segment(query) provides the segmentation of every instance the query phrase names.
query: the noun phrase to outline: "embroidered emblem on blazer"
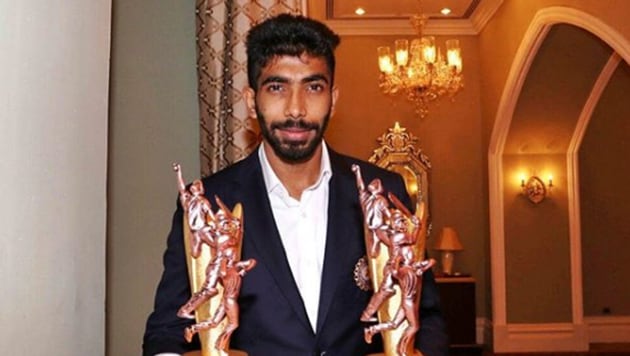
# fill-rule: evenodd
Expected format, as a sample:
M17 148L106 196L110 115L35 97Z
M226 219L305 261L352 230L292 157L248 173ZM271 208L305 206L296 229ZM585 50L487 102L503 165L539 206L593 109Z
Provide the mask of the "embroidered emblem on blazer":
M366 256L362 256L364 257L359 258L354 268L353 274L355 283L361 290L368 291L372 289L367 262Z

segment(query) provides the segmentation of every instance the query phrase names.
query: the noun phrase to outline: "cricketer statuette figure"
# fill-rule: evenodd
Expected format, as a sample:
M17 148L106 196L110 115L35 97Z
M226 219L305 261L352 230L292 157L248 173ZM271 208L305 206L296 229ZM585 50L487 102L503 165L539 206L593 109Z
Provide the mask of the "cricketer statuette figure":
M239 324L239 307L237 301L240 291L242 277L257 264L254 259L240 261L243 230L242 206L238 203L231 212L218 196L214 196L218 208L214 213L211 204L204 194L204 187L200 180L194 180L187 190L180 165L175 163L173 168L177 175L177 179L180 201L184 211L184 236L192 296L179 310L177 314L180 318L196 319L196 323L185 329L184 337L189 343L196 333L200 333L202 356L235 355L244 353L228 349L230 337Z
M412 214L396 196L390 193L386 193L379 179L375 179L366 186L361 175L360 166L354 165L352 169L356 176L360 202L364 216L364 222L368 267L374 293L360 319L365 322L378 322L363 329L366 342L371 343L374 335L381 332L383 337L386 356L402 356L421 355L420 351L414 349L414 338L420 327L419 307L423 273L436 263L433 259L423 259L427 234L422 231L426 223L426 216L422 202L417 209L417 215Z

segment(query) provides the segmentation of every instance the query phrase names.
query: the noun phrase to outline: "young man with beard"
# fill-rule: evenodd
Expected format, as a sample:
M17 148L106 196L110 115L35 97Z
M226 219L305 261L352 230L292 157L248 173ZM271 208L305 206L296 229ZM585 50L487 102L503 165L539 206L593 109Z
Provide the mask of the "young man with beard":
M240 310L240 325L231 338L231 348L246 351L250 356L291 355L362 355L383 351L380 339L370 344L365 343L361 315L370 298L370 293L358 288L353 278L354 266L366 253L363 235L363 219L352 164L359 165L366 181L379 177L385 189L395 194L409 207L410 201L400 176L365 162L334 152L322 138L338 97L338 89L334 86L335 50L340 38L322 23L304 17L285 14L270 19L252 28L247 37L248 72L249 87L243 92L249 113L259 121L263 139L261 146L245 159L203 180L206 197L219 196L229 208L240 202L243 206L244 226L242 259L256 259L258 265L243 278L239 300ZM192 321L176 317L177 311L190 297L182 233L182 208L180 204L175 213L164 259L164 272L157 291L154 311L148 319L143 348L145 356L167 353L179 354L200 348L198 342L189 344L184 341L184 329ZM416 346L427 356L447 355L447 342L433 274L429 271L424 275L421 305L421 329L416 338Z

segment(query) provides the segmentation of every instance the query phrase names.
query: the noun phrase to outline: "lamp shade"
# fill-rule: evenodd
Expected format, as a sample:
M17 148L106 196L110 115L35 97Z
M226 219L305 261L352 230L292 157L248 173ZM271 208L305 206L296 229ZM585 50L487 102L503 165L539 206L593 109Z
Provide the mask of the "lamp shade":
M450 227L444 227L441 232L436 241L434 247L435 250L450 251L456 251L463 250L463 246L460 241L457 233L454 228Z

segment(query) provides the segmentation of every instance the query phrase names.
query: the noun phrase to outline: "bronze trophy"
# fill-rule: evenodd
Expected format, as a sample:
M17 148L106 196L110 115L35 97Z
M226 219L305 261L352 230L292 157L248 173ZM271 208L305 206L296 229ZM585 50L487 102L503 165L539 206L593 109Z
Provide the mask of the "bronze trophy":
M180 193L180 201L184 210L184 236L187 262L192 294L191 298L179 310L177 314L181 318L196 319L196 323L186 328L184 336L189 343L194 335L199 332L202 356L246 355L246 353L229 349L230 336L238 326L239 307L237 301L240 291L242 277L257 264L253 258L241 262L241 251L243 231L242 207L239 202L232 211L227 208L220 198L215 196L218 209L214 213L210 203L204 195L204 189L201 180L196 180L186 189L180 165L172 164L177 176L178 189Z
M382 334L384 345L384 356L400 356L423 355L413 347L415 336L420 327L419 308L423 273L435 264L434 259L424 260L426 236L426 216L423 203L418 205L416 215L412 214L393 194L389 193L385 197L385 191L379 179L375 179L365 186L359 166L353 165L352 169L356 176L360 202L363 211L368 271L374 293L362 314L361 321L377 323L363 329L366 342L371 343L373 336L378 333Z

